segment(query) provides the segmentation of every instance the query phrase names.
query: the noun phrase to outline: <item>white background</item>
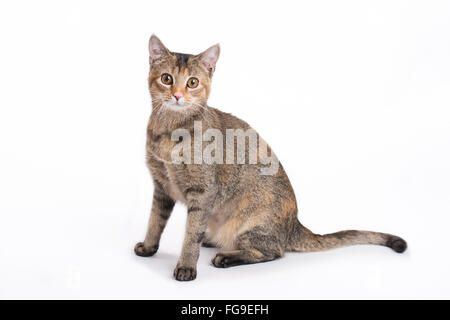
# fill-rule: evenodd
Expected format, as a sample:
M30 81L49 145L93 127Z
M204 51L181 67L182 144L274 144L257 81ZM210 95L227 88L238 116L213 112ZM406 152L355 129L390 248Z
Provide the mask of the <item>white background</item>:
M193 298L267 298L450 298L450 254L449 249L450 197L450 6L448 1L173 1L0 1L0 298ZM400 235L408 241L409 249L403 256L383 247L361 246L308 254L293 253L275 262L219 270L210 265L215 249L202 249L195 282L179 283L172 278L184 234L185 208L178 204L162 238L159 252L152 258L135 257L132 246L144 237L151 202L152 182L144 163L145 130L151 108L146 79L148 71L147 41L151 33L157 34L170 50L195 54L220 41L221 51L209 104L247 120L273 147L291 179L299 202L301 221L315 232L326 233L350 228L382 231Z

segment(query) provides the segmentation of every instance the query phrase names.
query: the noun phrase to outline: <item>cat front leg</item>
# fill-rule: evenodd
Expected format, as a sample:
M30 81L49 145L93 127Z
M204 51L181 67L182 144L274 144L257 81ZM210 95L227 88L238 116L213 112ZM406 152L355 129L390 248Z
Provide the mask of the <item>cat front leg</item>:
M136 244L134 250L136 255L146 257L154 255L157 251L159 247L160 238L173 209L175 202L165 191L161 184L155 180L154 183L155 187L153 197L152 207L147 230L145 240Z
M188 188L186 196L188 205L186 231L181 254L174 272L175 279L181 281L186 281L195 280L197 273L196 268L201 245L207 228L207 224L212 205L212 200L211 193L207 194L203 188L197 187Z

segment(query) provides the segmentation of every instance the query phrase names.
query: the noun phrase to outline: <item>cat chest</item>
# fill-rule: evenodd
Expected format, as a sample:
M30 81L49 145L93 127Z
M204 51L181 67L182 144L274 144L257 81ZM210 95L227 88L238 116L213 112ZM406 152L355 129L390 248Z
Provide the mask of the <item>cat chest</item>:
M159 135L148 135L147 142L147 152L152 154L155 158L162 162L166 164L171 164L173 159L172 153L177 142L172 140L169 135L165 134Z

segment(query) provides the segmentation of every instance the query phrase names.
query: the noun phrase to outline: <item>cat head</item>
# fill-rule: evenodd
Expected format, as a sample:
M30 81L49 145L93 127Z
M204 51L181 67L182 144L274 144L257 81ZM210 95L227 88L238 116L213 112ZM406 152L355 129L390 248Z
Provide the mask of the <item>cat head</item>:
M211 81L219 55L220 51L219 45L214 45L198 55L183 54L169 51L155 35L152 35L149 41L150 67L148 82L152 100L153 108L169 112L184 113L193 112L202 108L206 108L206 103L210 93Z

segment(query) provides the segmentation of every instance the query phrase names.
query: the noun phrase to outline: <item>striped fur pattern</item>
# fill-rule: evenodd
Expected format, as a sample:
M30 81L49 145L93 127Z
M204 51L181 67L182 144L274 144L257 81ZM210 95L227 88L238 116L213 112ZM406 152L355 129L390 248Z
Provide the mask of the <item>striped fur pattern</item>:
M383 233L352 230L323 235L315 234L299 223L297 216L298 211L295 195L285 171L281 165L275 175L260 175L261 164L172 164L170 156L176 142L171 140L171 133L178 128L185 128L193 132L194 121L202 121L203 129L216 128L225 134L226 128L249 129L249 125L235 116L218 110L207 105L212 77L220 50L217 45L198 55L190 55L171 52L153 35L150 40L150 71L148 81L153 107L147 130L147 165L154 181L153 202L145 241L136 244L135 253L140 256L152 256L157 252L161 235L176 202L184 203L187 208L187 221L182 251L174 272L174 278L181 281L194 280L197 274L196 267L201 245L221 248L212 261L213 266L221 268L268 261L282 257L285 252L303 252L320 251L357 244L372 244L386 246L400 253L406 250L406 242L399 237ZM185 103L181 106L172 104L174 92L182 92ZM187 79L193 76L199 79L199 87L192 89L186 86ZM172 85L165 85L160 81L163 73L170 74L174 80Z

